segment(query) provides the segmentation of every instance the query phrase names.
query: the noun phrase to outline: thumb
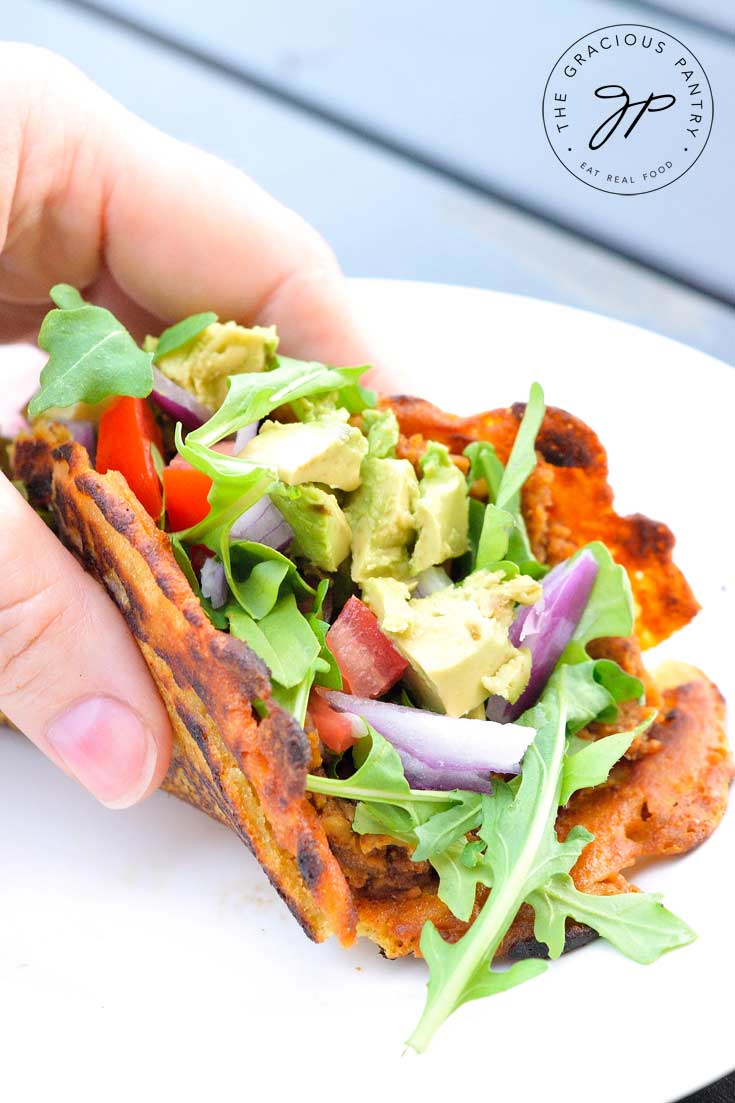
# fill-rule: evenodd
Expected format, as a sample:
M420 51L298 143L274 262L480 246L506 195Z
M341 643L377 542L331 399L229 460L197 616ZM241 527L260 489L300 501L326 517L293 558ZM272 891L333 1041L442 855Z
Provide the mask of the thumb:
M80 566L6 479L0 475L0 516L4 519L0 551L0 710L55 762L105 804L115 808L127 807L152 792L164 778L170 755L171 735L168 717L147 668L121 616L104 591Z

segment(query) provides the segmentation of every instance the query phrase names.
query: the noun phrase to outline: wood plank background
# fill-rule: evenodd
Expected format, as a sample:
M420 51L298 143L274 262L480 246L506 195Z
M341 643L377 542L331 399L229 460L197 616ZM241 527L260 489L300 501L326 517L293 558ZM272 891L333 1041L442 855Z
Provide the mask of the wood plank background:
M572 1L556 6L523 0L511 6L458 0L450 8L405 0L401 4L279 0L266 4L228 0L171 0L157 6L141 0L15 0L3 17L3 35L39 43L63 52L131 108L163 128L232 160L315 224L330 241L349 274L416 278L499 288L597 310L672 336L729 360L735 347L735 318L729 306L734 232L730 189L732 150L727 127L715 128L705 155L687 177L652 195L623 199L582 187L555 162L540 124L540 92L558 52L585 29L609 21L659 19L672 34L681 33L707 67L720 115L735 98L734 82L727 68L729 43L720 30L682 22L650 5ZM529 77L539 83L539 95L523 96L518 89Z

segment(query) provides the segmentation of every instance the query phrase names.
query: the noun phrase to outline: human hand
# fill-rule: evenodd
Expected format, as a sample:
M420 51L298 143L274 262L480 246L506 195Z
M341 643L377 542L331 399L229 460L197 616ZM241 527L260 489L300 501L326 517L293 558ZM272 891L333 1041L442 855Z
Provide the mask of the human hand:
M33 336L49 306L48 288L60 281L82 288L87 300L108 306L138 338L188 314L207 310L251 324L277 323L284 351L337 364L365 363L366 349L349 310L344 282L333 254L314 230L233 167L159 132L132 115L61 58L33 47L0 43L0 342ZM0 474L0 708L47 756L110 807L127 807L152 792L164 778L170 757L171 735L168 717L146 666L123 619L102 588L86 574L6 479Z

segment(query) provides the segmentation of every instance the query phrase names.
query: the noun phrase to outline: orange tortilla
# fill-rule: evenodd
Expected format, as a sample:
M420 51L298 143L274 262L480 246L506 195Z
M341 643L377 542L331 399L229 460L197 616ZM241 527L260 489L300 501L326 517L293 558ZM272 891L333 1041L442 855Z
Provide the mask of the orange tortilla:
M23 480L35 505L51 509L61 538L121 608L156 681L174 726L174 753L165 788L229 826L250 848L308 935L319 942L334 933L347 946L358 933L373 939L389 957L417 952L421 927L430 917L447 938L456 939L466 928L438 901L434 872L388 839L351 833L349 803L312 798L305 791L306 774L312 762L310 735L272 701L267 669L245 644L212 626L173 557L169 543L117 473L98 475L90 466L86 452L61 429L42 425L15 441L15 475ZM596 834L572 873L579 887L592 892L628 892L633 888L622 874L640 857L684 852L710 835L724 814L733 767L724 732L724 706L716 687L700 672L686 667L657 681L647 678L649 706L662 704L658 722L617 767L608 785L577 794L558 816L559 835L580 822ZM523 510L536 556L553 564L589 540L602 539L629 572L638 610L635 640L600 641L599 649L639 676L644 673L639 649L663 639L694 616L699 606L672 559L673 537L665 526L638 515L623 519L614 512L605 454L595 434L576 418L554 408L548 409L538 439L539 466L524 487ZM417 459L427 438L445 442L458 457L470 440L491 439L503 461L507 458L523 412L521 405L469 418L453 417L416 398L387 399L402 426L401 453ZM522 908L502 948L510 957L539 953L529 908ZM575 923L568 928L568 946L586 941L595 934Z

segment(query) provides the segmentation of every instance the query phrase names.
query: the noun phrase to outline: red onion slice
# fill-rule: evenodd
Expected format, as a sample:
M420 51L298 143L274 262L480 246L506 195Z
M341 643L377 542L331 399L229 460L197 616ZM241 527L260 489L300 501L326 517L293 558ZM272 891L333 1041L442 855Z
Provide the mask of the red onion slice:
M463 788L473 791L489 791L489 773L518 774L524 753L536 735L534 729L511 724L500 725L489 721L447 717L443 715L332 691L322 690L323 695L336 710L360 716L393 745L401 758L410 784L413 776L417 787L444 789Z
M556 566L542 581L543 595L534 605L521 607L509 631L509 638L516 647L528 647L531 653L532 667L528 686L513 705L499 696L490 697L485 711L488 719L504 724L514 720L535 704L578 625L588 601L598 573L598 564L590 552L584 551L572 561L568 560Z
M293 540L293 530L266 495L242 514L235 522L230 531L230 539L240 539L268 545L268 546L282 552Z
M212 416L212 411L199 401L184 388L173 382L158 368L154 364L153 369L154 382L151 397L162 410L175 420L181 422L185 430L192 430L198 428Z
M488 794L492 792L492 784L489 778L475 771L429 766L421 759L402 749L396 748L403 766L406 779L412 789L428 789L446 791L457 789Z
M229 596L229 589L223 564L219 560L210 557L205 559L201 569L200 581L202 595L209 600L214 608L219 608L225 605Z

